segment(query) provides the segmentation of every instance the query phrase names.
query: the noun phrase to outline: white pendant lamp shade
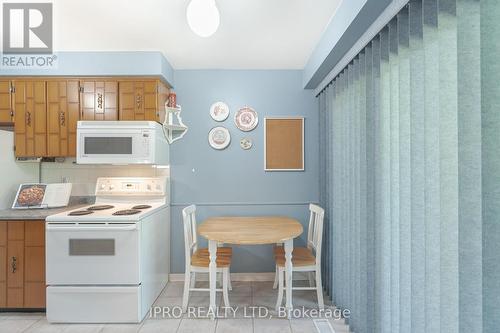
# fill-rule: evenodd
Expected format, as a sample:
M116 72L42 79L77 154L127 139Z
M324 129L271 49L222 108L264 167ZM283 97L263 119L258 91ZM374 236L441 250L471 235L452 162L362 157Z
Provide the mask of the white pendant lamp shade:
M220 15L215 0L191 0L187 8L187 20L188 24L193 32L201 37L208 37L214 34L217 30L219 26L220 22Z

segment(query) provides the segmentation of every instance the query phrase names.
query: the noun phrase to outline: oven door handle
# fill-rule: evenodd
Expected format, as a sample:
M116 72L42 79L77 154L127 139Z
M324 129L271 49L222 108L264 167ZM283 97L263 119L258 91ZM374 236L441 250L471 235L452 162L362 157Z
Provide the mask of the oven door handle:
M48 224L46 226L46 230L51 231L132 231L137 230L137 225L124 226L120 227L93 227L71 226L56 226Z

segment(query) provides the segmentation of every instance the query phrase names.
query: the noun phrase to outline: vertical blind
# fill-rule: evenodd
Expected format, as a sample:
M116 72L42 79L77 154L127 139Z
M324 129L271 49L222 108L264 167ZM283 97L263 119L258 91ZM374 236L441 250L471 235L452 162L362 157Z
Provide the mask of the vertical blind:
M323 281L336 307L350 310L349 325L354 332L477 332L498 330L500 250L499 224L500 208L500 70L499 61L500 3L486 0L412 0L319 95L321 149L320 178L320 200L326 211L326 230ZM482 87L486 82L494 87ZM491 233L482 235L487 228Z

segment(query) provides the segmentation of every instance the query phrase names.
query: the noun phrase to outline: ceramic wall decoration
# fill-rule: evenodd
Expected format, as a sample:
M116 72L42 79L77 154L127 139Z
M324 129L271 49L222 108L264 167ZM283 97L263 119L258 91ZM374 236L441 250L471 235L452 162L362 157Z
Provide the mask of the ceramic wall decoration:
M210 130L208 138L209 142L209 143L212 148L219 150L225 149L229 144L230 142L230 134L227 128L223 127L215 127Z
M210 114L212 118L216 121L221 122L227 119L229 115L229 108L227 104L223 102L217 102L213 104L212 105L210 109Z
M244 107L240 109L239 109L235 116L234 120L237 127L239 129L246 132L251 131L257 126L258 122L258 116L257 112L253 109L249 107Z
M253 144L252 140L248 138L242 138L240 141L240 146L243 150L247 150L251 148Z

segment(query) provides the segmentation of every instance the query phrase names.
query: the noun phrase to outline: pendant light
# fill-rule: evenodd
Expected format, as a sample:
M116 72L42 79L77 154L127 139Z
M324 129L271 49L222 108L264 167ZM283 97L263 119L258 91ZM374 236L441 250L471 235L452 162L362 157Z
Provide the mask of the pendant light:
M196 34L201 37L208 37L214 34L217 30L219 26L220 22L220 15L215 0L191 0L187 8L186 16L188 24L192 31Z

